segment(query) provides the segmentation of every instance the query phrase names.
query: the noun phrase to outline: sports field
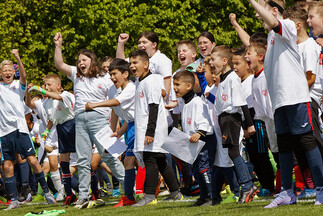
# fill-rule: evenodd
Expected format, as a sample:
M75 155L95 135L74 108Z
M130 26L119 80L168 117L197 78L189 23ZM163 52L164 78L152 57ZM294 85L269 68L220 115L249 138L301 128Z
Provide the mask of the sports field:
M105 206L96 208L76 210L73 206L66 207L62 207L61 203L54 205L50 205L31 202L20 206L21 208L8 211L1 211L7 207L5 206L0 206L0 216L15 216L24 215L31 211L38 212L45 210L49 211L54 209L59 210L65 210L65 213L61 216L73 216L86 215L90 216L105 215L129 215L133 216L138 215L151 215L155 216L158 215L169 216L174 215L178 216L197 215L222 215L220 216L233 215L235 216L240 215L268 215L275 216L273 215L296 216L304 216L308 215L312 216L317 215L323 215L323 206L314 206L314 200L309 200L299 201L296 205L288 206L284 206L274 209L264 209L263 207L270 202L270 199L259 199L249 203L240 205L234 203L226 204L221 204L216 206L202 207L188 207L194 200L194 198L186 198L185 200L176 202L167 202L162 200L166 197L159 197L159 203L156 205L147 206L138 208L130 207L113 208L111 207L117 203L118 198L103 198L105 201Z

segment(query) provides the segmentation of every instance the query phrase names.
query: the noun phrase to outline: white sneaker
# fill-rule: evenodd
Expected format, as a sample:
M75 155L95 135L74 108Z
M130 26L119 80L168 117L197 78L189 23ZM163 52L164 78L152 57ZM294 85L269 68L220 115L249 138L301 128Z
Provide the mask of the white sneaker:
M19 208L20 207L19 202L18 200L14 200L16 201L11 201L11 202L7 208L3 210L7 211L6 210L16 209L14 208Z
M61 202L59 201L64 201L65 200L64 191L63 189L61 190L58 192L57 191L56 201Z

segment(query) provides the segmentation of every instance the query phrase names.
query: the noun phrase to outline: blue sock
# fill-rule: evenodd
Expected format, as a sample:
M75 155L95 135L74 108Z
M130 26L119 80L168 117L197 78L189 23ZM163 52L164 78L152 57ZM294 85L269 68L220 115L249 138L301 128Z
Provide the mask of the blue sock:
M249 191L253 184L251 180L251 177L249 173L249 170L245 162L241 156L239 156L233 159L233 161L234 165L238 180L240 184L242 192L243 191Z
M282 189L285 190L292 189L292 176L293 166L294 160L292 151L288 153L279 153L279 159L281 174L281 181Z
M98 178L93 170L91 168L91 187L92 193L97 193L98 189Z
M48 193L49 191L46 180L45 181L45 176L43 171L39 172L41 173L35 173L36 178L37 182L39 182L42 188L44 193Z
M26 162L19 164L19 166L21 177L21 182L22 186L28 186L29 184L29 170L30 170L28 162L26 160Z
M16 183L18 186L21 185L21 177L20 172L19 163L16 163L14 166L14 174L16 181Z
M323 187L323 170L322 159L321 154L317 146L313 150L306 152L307 159L309 164L314 182L315 186L318 187Z
M60 165L62 170L62 180L64 187L66 195L66 196L70 196L72 195L71 176L70 170L69 167L69 162L61 161Z
M134 194L134 185L136 176L135 173L135 169L128 169L130 170L125 170L124 187L125 191L124 189L125 194L129 200L133 201L134 199L133 192Z
M78 176L74 173L72 178L71 179L71 186L76 192L80 191L78 189L79 184L78 180Z
M6 185L9 195L10 199L13 201L17 200L17 187L16 180L15 176L11 176L13 177L6 178Z

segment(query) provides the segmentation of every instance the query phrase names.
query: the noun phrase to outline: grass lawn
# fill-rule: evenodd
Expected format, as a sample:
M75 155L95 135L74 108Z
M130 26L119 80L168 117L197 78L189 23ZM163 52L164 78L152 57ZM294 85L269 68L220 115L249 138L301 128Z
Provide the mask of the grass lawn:
M193 198L188 198L183 201L175 202L167 202L163 201L164 197L160 197L160 202L156 205L141 207L137 208L131 207L111 208L119 200L116 198L104 198L106 205L102 207L87 209L76 209L72 206L66 207L62 207L61 204L51 205L36 203L32 202L21 206L21 208L8 211L1 211L7 207L5 206L0 206L0 216L15 216L24 215L31 211L35 212L39 212L43 210L52 210L54 209L59 210L64 209L66 213L60 215L65 216L77 216L84 215L88 216L105 215L129 215L133 216L138 215L150 215L157 216L155 215L169 216L176 215L176 216L199 215L219 215L223 216L230 215L246 215L250 216L255 215L272 215L270 216L278 215L291 216L323 215L323 206L314 206L314 200L300 202L296 205L288 206L284 206L274 209L264 209L263 207L271 201L269 200L256 200L246 204L238 205L234 203L232 204L221 204L216 206L202 207L187 207L193 202Z

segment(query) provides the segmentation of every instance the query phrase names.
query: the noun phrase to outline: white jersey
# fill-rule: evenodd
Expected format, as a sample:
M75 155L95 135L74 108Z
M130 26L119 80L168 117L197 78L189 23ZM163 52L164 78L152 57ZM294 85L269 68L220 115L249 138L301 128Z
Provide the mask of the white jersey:
M288 19L284 20L280 20L281 25L281 29L279 33L275 33L273 30L269 33L267 41L267 50L264 63L264 69L267 81L268 87L272 102L273 110L275 110L283 106L298 104L310 101L309 91L303 67L300 63L301 59L297 42L297 30L294 22Z
M43 105L46 111L48 119L52 121L55 126L58 124L62 124L74 118L74 109L75 99L74 95L66 91L63 91L60 95L62 98L62 100L57 100L50 98L44 100Z
M24 95L26 91L26 87L22 86L18 80L14 80L11 84L5 85L7 84L0 83L0 119L1 117L0 124L0 138L18 129L20 133L24 133L29 134L29 132L25 118Z
M164 101L161 95L162 86L158 84L159 75L154 74L150 74L143 79L139 83L139 79L136 80L135 109L135 139L134 152L141 152L145 151L150 152L156 152L165 153L167 152L160 147L164 142L168 134L168 127L167 122L166 111L164 105ZM159 104L158 110L158 114L154 138L154 142L148 145L144 145L145 136L148 122L149 114L149 104L153 104L151 103Z
M158 74L162 76L163 78L172 76L172 63L170 59L164 54L159 51L161 50L157 50L157 51L149 60L149 70L154 74Z
M264 120L264 117L269 117L267 118L273 119L273 113L270 95L268 91L266 78L265 73L264 71L260 71L254 76L252 84L253 108L254 106L255 114L254 119Z
M246 100L247 104L249 109L253 107L253 103L252 90L252 84L253 76L255 75L249 75L246 79L241 82L241 84Z
M113 86L113 82L110 80L110 76L108 73L102 77L97 77L91 78L83 77L81 78L76 76L77 72L77 68L71 65L71 77L67 77L74 83L75 105L74 109L75 111L75 115L85 111L85 103L90 102L95 103L104 101L108 99L108 93L109 89ZM96 111L108 117L109 119L111 109L108 107L101 107L93 109Z
M231 114L234 113L238 113L242 114L242 111L241 106L247 105L247 104L243 90L241 84L241 80L238 76L234 71L230 71L226 78L222 81L219 83L216 95L215 102L216 114L219 115L224 112Z
M120 105L112 107L112 108L115 112L121 119L126 121L129 122L133 122L134 120L135 99L135 95L136 87L133 82L130 81L127 85L122 91L120 87L117 90L115 86L111 87L111 89L109 92L109 97L110 99L114 98L118 100L120 104Z
M190 135L191 136L199 130L201 130L205 131L207 135L213 134L213 129L211 125L211 122L206 104L205 104L201 98L195 95L193 99L182 107L181 110L181 119L183 132Z
M318 67L319 58L321 50L321 47L317 44L313 38L308 38L307 40L299 44L299 48L301 59L301 64L304 68L305 76L307 71L312 71L312 73L316 75L316 78L314 83L310 89L310 95L319 105L322 94L322 90L320 80L320 71Z

